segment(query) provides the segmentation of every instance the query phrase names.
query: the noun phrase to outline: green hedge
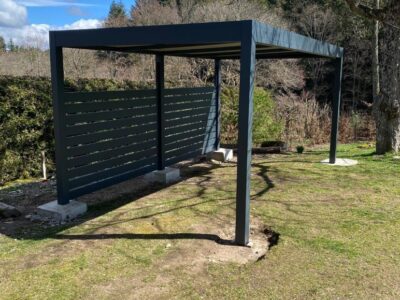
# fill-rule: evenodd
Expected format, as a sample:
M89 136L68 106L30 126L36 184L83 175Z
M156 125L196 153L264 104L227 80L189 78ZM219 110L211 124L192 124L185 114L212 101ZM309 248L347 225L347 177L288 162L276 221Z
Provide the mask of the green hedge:
M41 169L41 159L40 150L46 150L49 154L49 160L52 161L54 156L54 139L53 139L51 103L50 92L50 83L48 79L42 78L22 78L0 77L0 176L0 183L22 177L37 176Z
M276 118L275 103L270 92L262 88L255 88L253 100L254 101L253 114L253 144L258 145L266 141L276 140L279 139L283 131L283 126ZM237 144L237 134L239 102L238 103L239 91L237 88L224 88L221 93L221 142L228 144Z

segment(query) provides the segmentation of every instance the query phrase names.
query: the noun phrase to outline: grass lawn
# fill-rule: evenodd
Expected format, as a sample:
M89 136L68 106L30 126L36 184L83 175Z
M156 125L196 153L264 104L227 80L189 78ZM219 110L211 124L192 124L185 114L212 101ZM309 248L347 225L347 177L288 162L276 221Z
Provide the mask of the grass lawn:
M355 144L339 146L338 156L359 160L359 165L351 167L334 167L317 163L328 156L326 147L301 154L257 156L253 158L251 216L280 234L279 243L268 251L265 259L244 265L206 261L199 265L192 265L203 244L200 234L217 234L217 228L232 227L235 210L235 163L216 166L203 164L184 171L195 175L179 183L139 197L135 195L126 198L91 206L86 217L69 226L49 228L36 224L11 234L0 234L0 299L168 299L172 298L219 299L400 299L400 160L393 159L393 155L373 156L374 149ZM179 235L183 233L194 233L194 235Z

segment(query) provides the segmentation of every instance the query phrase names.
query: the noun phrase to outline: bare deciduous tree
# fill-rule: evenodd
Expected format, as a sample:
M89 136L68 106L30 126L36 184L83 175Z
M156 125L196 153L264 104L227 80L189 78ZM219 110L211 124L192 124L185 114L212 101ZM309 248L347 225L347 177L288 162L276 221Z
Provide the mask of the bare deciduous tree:
M132 8L130 13L131 19L131 24L136 26L141 25L153 25L174 24L181 23L181 19L178 14L178 10L176 5L167 4L163 4L158 0L137 0L135 4Z
M64 52L64 68L67 75L76 78L87 78L94 77L93 68L96 64L96 59L94 55L93 51L81 49L71 49L67 48Z
M338 35L338 28L334 13L330 8L321 9L321 7L315 4L311 5L304 6L298 5L294 21L301 33L315 39L330 42L334 42L341 38ZM330 88L326 79L327 74L332 71L325 59L307 59L305 61L307 68L307 73L310 77L314 94L318 97L323 96L324 98Z
M378 8L371 7L368 3L352 0L346 0L351 10L355 13L365 18L382 22L382 34L381 53L380 70L382 75L380 85L380 94L376 98L374 104L374 112L377 129L376 148L377 153L382 154L389 151L399 152L400 148L400 50L400 1L396 0L387 0Z

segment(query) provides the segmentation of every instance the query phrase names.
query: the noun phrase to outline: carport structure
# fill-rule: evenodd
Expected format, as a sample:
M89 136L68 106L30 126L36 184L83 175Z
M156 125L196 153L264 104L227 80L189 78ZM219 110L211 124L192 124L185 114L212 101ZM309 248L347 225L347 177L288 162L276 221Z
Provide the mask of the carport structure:
M256 59L324 58L333 60L335 71L332 105L332 123L330 153L330 163L335 163L340 103L343 55L343 48L251 20L240 21L117 28L107 28L83 30L55 31L50 32L50 44L56 147L56 161L58 204L65 205L73 198L154 170L160 170L179 161L219 149L220 125L220 108L221 60L240 60L240 83L238 125L236 215L235 242L239 245L248 245L249 239L250 176L251 163L253 98ZM156 89L137 91L86 92L72 93L64 91L63 48L74 48L152 54L156 56ZM214 85L210 87L171 89L164 88L164 56L215 59L215 76Z

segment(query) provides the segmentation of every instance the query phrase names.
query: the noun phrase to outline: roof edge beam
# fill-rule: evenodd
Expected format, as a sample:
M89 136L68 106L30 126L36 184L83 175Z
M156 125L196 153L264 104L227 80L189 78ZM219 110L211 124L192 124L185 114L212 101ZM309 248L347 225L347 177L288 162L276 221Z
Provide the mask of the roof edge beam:
M304 53L331 58L343 57L343 48L324 42L292 32L277 28L255 21L253 21L253 33L256 43L276 46Z
M142 26L115 28L90 29L80 30L52 31L56 37L56 46L61 47L83 48L98 47L114 47L132 45L160 44L162 45L203 44L240 42L242 24L250 21L233 22L216 22L192 24L181 24L150 26Z

